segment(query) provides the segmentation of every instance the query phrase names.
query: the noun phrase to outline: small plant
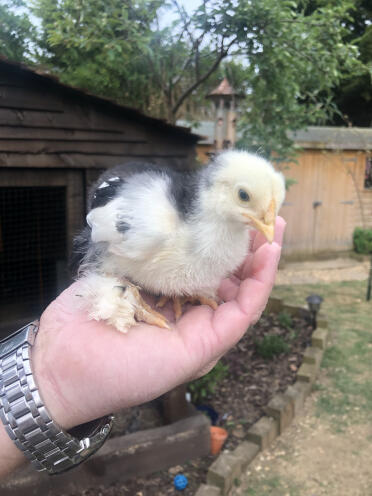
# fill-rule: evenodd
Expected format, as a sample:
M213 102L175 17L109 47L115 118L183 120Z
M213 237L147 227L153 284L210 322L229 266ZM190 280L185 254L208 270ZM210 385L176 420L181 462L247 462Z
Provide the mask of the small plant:
M229 369L228 365L224 365L222 362L218 362L214 368L210 372L204 376L188 384L188 388L191 394L192 402L196 404L201 403L205 399L209 397L213 394L218 383L222 381L228 374Z
M284 311L283 311L278 314L278 320L281 326L287 329L291 329L293 326L293 321L291 316L288 312Z
M256 342L257 351L259 355L266 359L272 359L275 355L283 353L288 353L289 349L289 345L286 342L281 336L273 335L265 335L260 342Z
M358 227L354 229L353 238L354 249L357 253L364 254L372 254L372 229L363 229Z

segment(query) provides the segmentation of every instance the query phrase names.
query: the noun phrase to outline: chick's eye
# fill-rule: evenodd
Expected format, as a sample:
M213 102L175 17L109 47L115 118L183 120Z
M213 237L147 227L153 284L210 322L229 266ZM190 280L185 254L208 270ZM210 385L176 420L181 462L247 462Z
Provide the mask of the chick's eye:
M243 189L239 189L238 193L239 199L245 202L249 201L250 199L249 194Z

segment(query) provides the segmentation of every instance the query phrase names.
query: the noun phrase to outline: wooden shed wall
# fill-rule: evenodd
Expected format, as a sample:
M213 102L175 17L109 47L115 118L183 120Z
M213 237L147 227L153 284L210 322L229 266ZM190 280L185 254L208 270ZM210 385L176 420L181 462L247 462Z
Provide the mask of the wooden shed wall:
M194 144L191 138L151 122L138 122L135 117L135 111L121 111L108 103L94 99L76 91L71 91L48 80L16 68L5 70L0 64L0 166L11 167L68 168L104 168L138 158L171 165L176 168L185 168L190 166L194 159Z
M298 164L290 163L285 171L286 177L294 179L298 182L291 187L287 194L286 201L281 210L281 214L287 221L287 227L285 236L284 253L288 255L307 254L343 251L352 249L352 234L355 227L363 224L363 218L366 226L372 227L372 190L364 190L364 175L367 153L360 151L333 151L305 150L298 156Z

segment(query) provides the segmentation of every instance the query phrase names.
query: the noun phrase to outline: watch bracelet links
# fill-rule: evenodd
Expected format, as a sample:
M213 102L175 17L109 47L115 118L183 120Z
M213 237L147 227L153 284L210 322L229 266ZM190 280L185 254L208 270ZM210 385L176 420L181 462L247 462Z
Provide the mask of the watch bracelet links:
M51 473L61 472L77 464L75 458L84 448L83 444L77 439L62 430L51 418L40 396L31 371L30 356L30 346L26 343L11 354L0 360L0 417L8 434L17 446L31 462L32 466L39 471L46 470Z

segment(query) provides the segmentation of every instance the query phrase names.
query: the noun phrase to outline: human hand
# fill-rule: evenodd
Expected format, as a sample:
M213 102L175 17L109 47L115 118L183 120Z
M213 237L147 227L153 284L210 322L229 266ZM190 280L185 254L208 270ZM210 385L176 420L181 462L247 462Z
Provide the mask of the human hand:
M189 307L171 331L141 323L126 334L121 333L103 322L89 320L78 304L78 282L69 287L46 309L41 318L39 331L33 350L32 358L34 372L43 400L53 418L66 429L124 408L143 403L163 394L176 386L206 373L224 353L239 341L249 326L258 320L265 306L273 285L280 256L281 245L285 224L282 218L277 218L275 240L270 246L259 232L252 241L252 249L237 275L221 283L220 296L225 302L214 311L207 306Z

